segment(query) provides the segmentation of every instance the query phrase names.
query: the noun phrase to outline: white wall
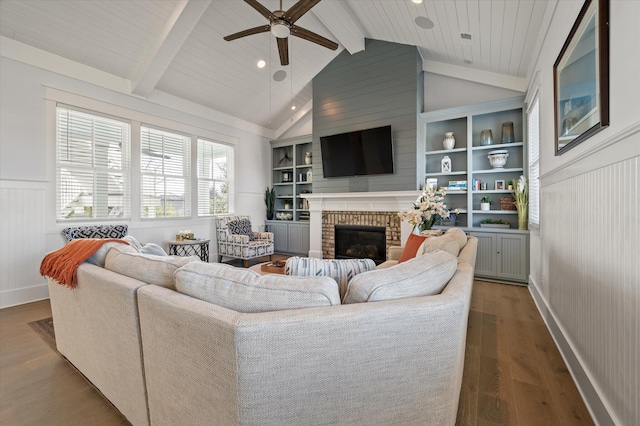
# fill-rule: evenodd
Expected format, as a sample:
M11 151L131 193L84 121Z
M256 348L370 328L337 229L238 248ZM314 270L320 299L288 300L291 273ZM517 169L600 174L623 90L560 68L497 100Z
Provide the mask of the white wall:
M269 138L242 129L257 127L239 122L233 126L209 119L207 115L215 118L219 114L157 92L153 102L127 95L4 57L0 57L0 200L0 233L11 237L11 244L0 245L0 308L48 297L44 279L38 273L40 262L45 253L63 246L60 230L69 225L55 222L55 182L53 149L55 120L50 117L51 105L62 98L72 105L77 102L88 108L116 115L133 114L162 127L189 132L233 144L236 148L236 212L251 215L257 227L265 218L262 189L269 183ZM129 223L129 233L144 242L155 242L167 248L166 242L179 230L192 229L197 236L213 238L210 247L212 261L216 253L213 218L200 218L152 221L143 221L134 213Z
M313 122L312 118L313 114L308 113L300 119L290 128L280 136L277 139L279 140L292 138L302 136L311 135L313 130Z
M638 398L640 394L640 323L638 315L640 311L640 198L639 193L640 173L640 83L640 56L637 49L640 44L640 1L610 0L610 126L561 156L555 156L554 136L553 65L584 1L558 1L538 59L531 75L540 80L541 170L541 229L531 231L531 291L592 413L597 424L640 425L640 410Z
M522 92L497 87L456 78L428 72L424 72L424 103L423 112L435 111L463 105L470 105L502 99L506 99L515 97L522 96Z

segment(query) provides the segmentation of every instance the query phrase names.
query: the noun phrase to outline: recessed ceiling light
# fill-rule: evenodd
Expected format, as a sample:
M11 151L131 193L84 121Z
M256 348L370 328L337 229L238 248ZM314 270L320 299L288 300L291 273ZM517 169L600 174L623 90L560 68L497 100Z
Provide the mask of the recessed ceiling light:
M291 110L295 110L296 108L295 104L294 106L293 104L291 107Z
M257 67L260 68L264 68L266 66L266 62L263 60L259 60L257 63Z
M418 4L422 4L423 1L421 0L412 0L413 3Z
M423 16L419 16L415 18L415 22L418 27L425 29L430 29L434 28L434 23L428 18Z

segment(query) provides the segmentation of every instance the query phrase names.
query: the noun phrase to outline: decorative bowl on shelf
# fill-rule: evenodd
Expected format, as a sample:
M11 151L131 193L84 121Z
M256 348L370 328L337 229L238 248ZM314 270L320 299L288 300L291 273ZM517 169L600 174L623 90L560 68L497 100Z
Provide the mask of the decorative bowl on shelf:
M495 169L498 168L503 168L506 164L509 153L507 150L493 150L488 153L488 157L490 165Z
M281 220L291 220L293 219L293 215L292 213L282 212L277 212L276 215L276 219Z

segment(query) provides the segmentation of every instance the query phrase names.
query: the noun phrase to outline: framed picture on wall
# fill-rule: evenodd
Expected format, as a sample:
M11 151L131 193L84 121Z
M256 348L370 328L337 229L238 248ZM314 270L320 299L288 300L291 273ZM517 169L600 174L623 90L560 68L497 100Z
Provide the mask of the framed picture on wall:
M582 142L609 125L609 0L586 0L554 65L554 98L556 155L560 155Z

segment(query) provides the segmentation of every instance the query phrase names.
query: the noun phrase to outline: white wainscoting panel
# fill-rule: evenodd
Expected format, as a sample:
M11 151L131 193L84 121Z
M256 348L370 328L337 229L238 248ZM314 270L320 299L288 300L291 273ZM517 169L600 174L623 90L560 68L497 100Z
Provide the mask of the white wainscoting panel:
M555 182L543 187L541 195L541 230L545 254L548 264L548 287L541 290L546 293L546 301L555 320L614 422L621 425L640 425L638 401L640 378L640 224L639 169L640 157L636 156Z
M3 179L0 183L0 234L2 238L0 245L0 308L11 306L41 299L48 298L48 292L46 281L39 273L40 263L46 252L45 217L45 183L41 182L8 181Z

